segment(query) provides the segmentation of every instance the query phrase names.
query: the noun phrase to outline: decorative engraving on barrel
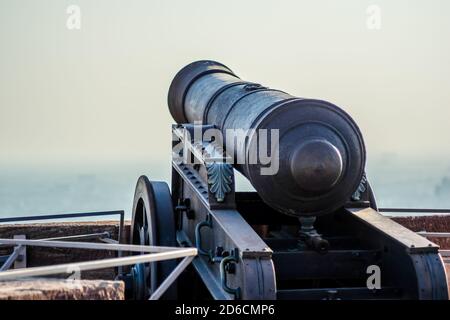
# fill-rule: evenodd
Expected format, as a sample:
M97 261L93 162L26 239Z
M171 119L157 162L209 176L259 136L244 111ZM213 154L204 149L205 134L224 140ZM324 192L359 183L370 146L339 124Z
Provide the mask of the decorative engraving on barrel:
M243 87L245 91L251 91L258 90L267 89L269 88L261 85L262 84L254 83L248 83Z
M366 185L367 181L367 178L365 172L362 177L361 181L356 191L353 193L352 198L353 201L359 201L361 200L361 196L367 189Z
M231 164L222 162L213 162L206 165L208 177L208 183L210 186L210 192L213 193L218 203L219 202L223 202L227 193L231 191L232 177L233 169Z

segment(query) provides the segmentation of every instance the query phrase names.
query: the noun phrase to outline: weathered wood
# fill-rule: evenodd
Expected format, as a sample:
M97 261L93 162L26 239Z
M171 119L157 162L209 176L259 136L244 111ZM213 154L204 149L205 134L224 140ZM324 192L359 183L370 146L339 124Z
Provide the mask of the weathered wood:
M6 281L0 282L0 300L124 300L124 283L120 281L86 280L70 280L48 279L36 279L32 280L12 281Z

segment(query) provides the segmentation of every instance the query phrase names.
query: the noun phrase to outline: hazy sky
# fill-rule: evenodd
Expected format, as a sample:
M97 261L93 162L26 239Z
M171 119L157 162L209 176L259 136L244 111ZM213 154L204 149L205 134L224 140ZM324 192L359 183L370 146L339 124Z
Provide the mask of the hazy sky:
M176 72L187 63L200 59L215 59L227 65L244 79L258 82L299 96L325 99L340 105L354 117L363 132L370 157L395 153L407 159L424 155L433 159L450 156L450 18L450 1L424 0L384 1L263 1L163 0L159 1L113 0L0 0L0 162L4 168L14 165L110 164L133 161L169 162L171 116L167 109L166 97L169 84ZM78 5L81 10L81 30L69 30L66 26L68 5ZM367 29L367 6L377 4L381 10L381 30Z

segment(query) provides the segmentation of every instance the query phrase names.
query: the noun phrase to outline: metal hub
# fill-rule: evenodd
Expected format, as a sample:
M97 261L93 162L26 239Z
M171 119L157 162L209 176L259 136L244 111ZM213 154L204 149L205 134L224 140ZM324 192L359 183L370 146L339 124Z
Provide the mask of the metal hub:
M292 174L298 185L305 190L315 192L323 192L332 188L337 182L341 176L343 166L341 154L337 148L328 141L321 139L313 139L301 144L293 153L290 164Z

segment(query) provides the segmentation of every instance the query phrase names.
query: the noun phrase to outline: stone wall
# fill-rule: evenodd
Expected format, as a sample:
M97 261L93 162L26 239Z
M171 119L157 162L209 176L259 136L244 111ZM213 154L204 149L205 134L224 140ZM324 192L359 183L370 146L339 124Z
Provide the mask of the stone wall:
M75 280L71 281L54 279L32 279L34 280L10 281L0 282L0 300L124 300L124 283L120 281L86 280Z
M422 231L433 232L450 232L450 215L435 215L431 216L416 216L394 217L390 217L395 221L399 223L409 229L416 232ZM439 245L443 249L450 249L450 238L434 238L430 237L429 240Z

